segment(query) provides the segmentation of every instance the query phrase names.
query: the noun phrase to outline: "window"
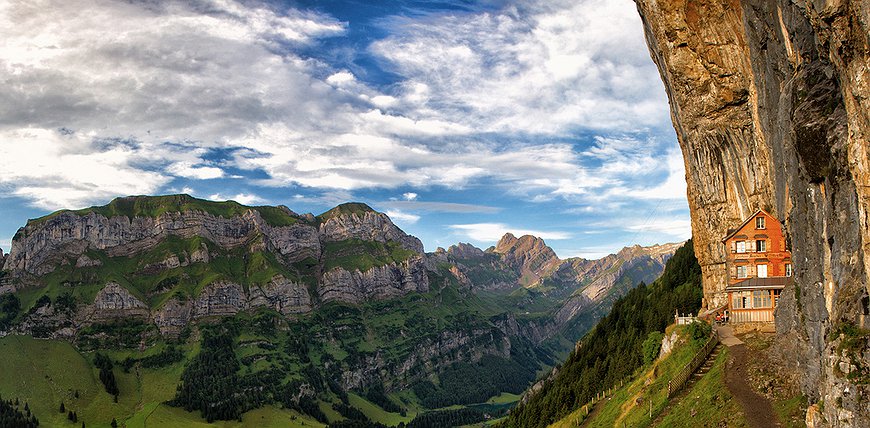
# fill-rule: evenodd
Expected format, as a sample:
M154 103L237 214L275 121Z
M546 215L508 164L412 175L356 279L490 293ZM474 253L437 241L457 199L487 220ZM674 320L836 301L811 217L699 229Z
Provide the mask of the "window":
M747 267L745 266L737 266L737 278L747 278Z
M734 292L732 300L732 309L744 309L749 308L749 296L750 296L749 292Z
M786 264L785 265L785 276L789 277L793 276L793 271L792 264L788 263Z
M756 240L756 252L766 252L766 240Z
M745 241L737 241L736 244L736 252L739 253L744 253L746 252L746 248Z
M778 301L782 290L774 290L774 306L775 308L778 304Z
M763 217L757 217L756 220L756 229L765 229L765 218Z
M757 276L760 278L765 278L768 276L767 269L767 265L763 264L757 266Z
M768 308L772 307L771 302L770 292L766 290L757 290L752 292L753 306L755 308Z

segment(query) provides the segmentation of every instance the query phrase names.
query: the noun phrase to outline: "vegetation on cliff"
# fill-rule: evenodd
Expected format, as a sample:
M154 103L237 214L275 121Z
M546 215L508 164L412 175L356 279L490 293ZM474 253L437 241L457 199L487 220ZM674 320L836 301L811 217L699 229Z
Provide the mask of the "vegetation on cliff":
M626 379L644 363L643 344L651 332L664 330L672 321L675 310L683 313L697 312L701 303L701 271L694 254L692 242L688 241L668 262L662 276L651 285L641 284L614 303L610 313L599 322L596 327L583 338L575 351L571 353L554 378L545 381L540 391L531 395L528 401L514 409L505 424L509 427L544 427L570 413L579 405L587 402L597 394Z

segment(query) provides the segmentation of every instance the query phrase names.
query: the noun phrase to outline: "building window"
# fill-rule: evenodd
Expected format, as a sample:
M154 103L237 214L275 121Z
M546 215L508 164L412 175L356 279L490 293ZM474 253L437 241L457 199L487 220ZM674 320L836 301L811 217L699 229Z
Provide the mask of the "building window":
M747 278L747 267L745 266L737 266L737 278Z
M745 253L746 251L746 245L745 241L737 241L736 244L736 252L739 253Z
M765 278L768 276L767 267L769 266L765 265L767 264L757 265L757 276L760 278Z
M782 290L774 290L774 308L777 307L779 298Z
M732 309L743 309L743 298L738 296L733 298Z
M786 264L785 265L785 276L789 277L793 276L793 271L792 264L788 263Z
M766 240L756 240L756 252L766 252Z
M757 290L752 292L753 304L753 308L768 308L772 307L771 302L770 292L767 290Z
M756 220L756 229L765 229L765 218L763 217L757 217Z

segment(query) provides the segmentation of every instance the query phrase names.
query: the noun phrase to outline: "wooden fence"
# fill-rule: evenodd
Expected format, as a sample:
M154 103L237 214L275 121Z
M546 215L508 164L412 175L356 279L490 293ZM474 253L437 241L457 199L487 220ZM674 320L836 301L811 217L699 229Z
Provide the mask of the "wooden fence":
M588 402L581 406L583 410L572 422L572 426L579 426L588 416L594 408L596 404L600 402L600 401L609 397L624 385L625 380L620 380L619 382L606 390L598 393Z
M719 342L718 333L715 330L703 348L699 350L689 363L686 364L668 383L668 399L672 398L688 381L692 374L699 368Z

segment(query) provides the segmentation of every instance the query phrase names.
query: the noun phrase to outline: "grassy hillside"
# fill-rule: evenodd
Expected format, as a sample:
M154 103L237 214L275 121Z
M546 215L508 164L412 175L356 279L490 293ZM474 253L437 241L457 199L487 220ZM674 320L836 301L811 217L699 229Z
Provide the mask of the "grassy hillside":
M136 217L157 217L168 212L202 211L215 216L230 218L244 215L249 210L257 210L266 222L273 226L289 226L298 222L299 218L293 216L280 208L270 206L248 207L233 201L216 202L196 198L183 194L177 195L155 196L133 196L116 198L106 205L96 206L78 210L64 210L55 212L46 216L31 220L28 224L37 225L63 213L69 212L81 216L93 213L99 214L109 218L120 216L131 218Z
M580 408L553 424L548 428L562 428L575 427L582 423L587 428L611 428L617 426L645 427L650 426L673 427L721 426L736 427L747 426L741 408L728 391L724 377L724 367L728 357L727 348L723 347L716 358L711 369L705 376L672 399L667 400L667 383L695 354L703 346L703 341L693 341L685 326L670 326L665 334L677 333L680 341L673 352L654 362L643 367L605 399L597 403L595 410Z
M507 339L493 324L505 314L497 301L477 297L452 283L435 286L431 292L360 305L329 304L298 320L289 321L275 312L264 310L224 319L218 324L202 324L186 341L172 345L183 350L183 359L155 367L131 364L125 372L124 360L161 355L169 345L152 335L144 355L138 351L141 324L109 324L83 336L101 337L100 342L82 349L98 349L114 362L113 373L120 391L118 403L105 390L93 362L95 353L78 350L67 342L11 336L0 339L0 355L5 356L0 368L0 395L28 401L36 416L47 426L62 426L67 416L57 411L61 401L89 426L107 426L113 417L131 426L204 426L208 422L196 408L191 412L166 404L177 397L177 387L187 379L201 378L200 374L184 377L197 359L206 358L204 367L219 366L214 348L201 352L202 338L215 328L225 329L230 344L222 345L236 365L226 391L242 391L244 398L238 405L243 422L221 421L222 415L215 417L214 426L224 426L317 426L345 419L333 406L347 405L373 421L393 426L426 414L429 420L448 420L452 411L428 414L432 406L450 405L456 410L500 396L485 409L506 409L517 396L500 394L505 391L521 392L542 365L552 361L546 353L519 339ZM503 339L512 344L510 358L486 357L483 364L466 363L434 365L435 360L421 360L401 379L386 375L346 394L336 387L341 373L357 369L376 358L384 363L383 374L392 372L412 354L432 346L443 334L462 335L476 330L478 339L456 350L447 357L465 359L476 350L503 346ZM320 423L312 406L287 400L304 384L310 385L313 395L307 400L325 416ZM427 384L430 389L413 388L419 384ZM377 393L378 388L396 392Z
M526 403L515 408L504 425L511 427L544 427L564 417L599 393L630 377L643 363L642 349L644 341L651 332L662 331L671 321L675 310L682 312L696 312L700 306L702 294L700 268L694 255L692 242L688 241L669 261L662 276L651 285L640 285L615 302L610 313L600 321L596 327L584 337L578 349L570 354L554 379L544 383L543 388Z

